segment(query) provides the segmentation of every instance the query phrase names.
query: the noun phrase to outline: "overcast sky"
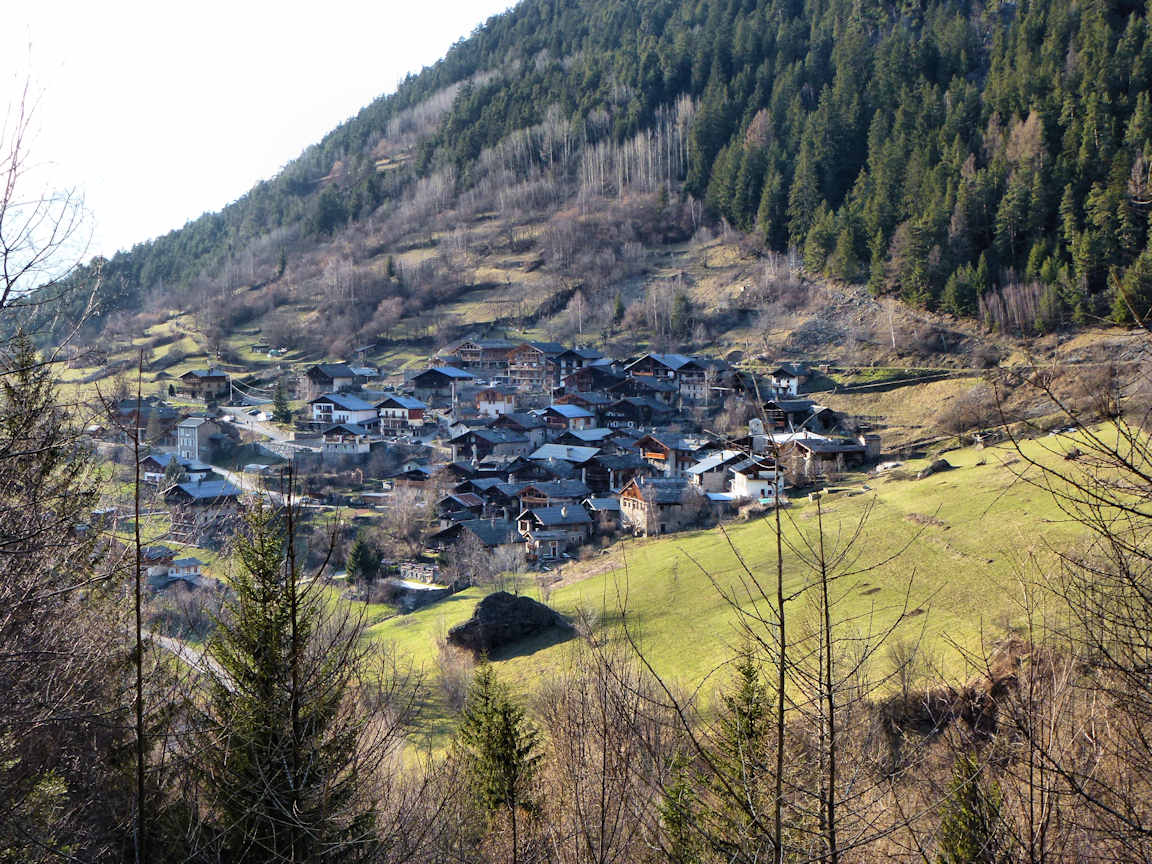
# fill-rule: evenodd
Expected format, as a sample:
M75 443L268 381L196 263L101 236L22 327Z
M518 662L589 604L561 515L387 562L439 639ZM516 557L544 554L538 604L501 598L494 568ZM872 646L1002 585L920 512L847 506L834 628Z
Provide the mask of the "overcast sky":
M278 169L377 96L394 90L406 74L431 64L488 17L515 4L512 0L388 0L297 3L260 0L206 0L196 3L72 0L14 0L6 9L0 35L0 109L11 103L28 77L38 98L31 152L43 176L57 186L78 188L91 215L94 232L91 253L109 254L179 226L208 210L217 210Z

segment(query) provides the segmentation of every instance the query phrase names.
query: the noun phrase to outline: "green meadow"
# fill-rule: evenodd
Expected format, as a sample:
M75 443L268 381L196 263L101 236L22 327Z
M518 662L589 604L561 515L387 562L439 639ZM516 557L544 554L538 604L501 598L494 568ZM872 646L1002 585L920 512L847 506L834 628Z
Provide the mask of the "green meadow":
M858 477L826 494L821 502L826 549L830 559L845 551L844 565L833 572L860 571L839 577L832 588L836 615L848 632L878 631L904 615L894 638L920 641L927 658L946 674L964 674L961 649L973 649L1023 621L1023 582L1043 579L1054 549L1075 542L1081 529L1067 521L1047 491L1028 481L1038 479L1009 444L985 449L960 449L944 454L954 469L919 480L913 475L927 462L913 462L886 477ZM776 557L772 517L651 540L624 540L591 561L567 564L558 585L546 595L531 581L520 589L586 625L606 641L622 639L620 622L625 619L654 669L683 688L704 685L731 657L738 642L737 614L725 593L750 610L756 593L748 573L774 594ZM385 619L369 628L370 637L391 642L397 651L434 674L437 643L451 626L467 619L488 589L474 587L417 612ZM814 576L805 545L817 542L817 506L801 497L783 512L784 572L788 614L798 623L811 613L808 587ZM578 644L545 639L493 658L507 679L525 687L565 665ZM1057 459L1073 444L1069 439L1050 437L1024 442L1025 453L1040 459Z

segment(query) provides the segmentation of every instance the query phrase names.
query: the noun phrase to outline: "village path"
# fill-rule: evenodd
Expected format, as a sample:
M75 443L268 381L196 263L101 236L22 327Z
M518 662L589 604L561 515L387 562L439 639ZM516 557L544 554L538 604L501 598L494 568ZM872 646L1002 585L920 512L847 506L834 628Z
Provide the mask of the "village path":
M233 418L236 425L266 437L279 444L287 443L293 440L291 433L274 424L257 421L245 413L252 408L247 406L241 407L234 407L230 406L222 408L222 412L227 414Z
M157 645L170 652L190 668L203 674L211 674L221 680L228 681L227 676L222 667L202 650L172 637L163 636L150 631L144 630L143 635Z

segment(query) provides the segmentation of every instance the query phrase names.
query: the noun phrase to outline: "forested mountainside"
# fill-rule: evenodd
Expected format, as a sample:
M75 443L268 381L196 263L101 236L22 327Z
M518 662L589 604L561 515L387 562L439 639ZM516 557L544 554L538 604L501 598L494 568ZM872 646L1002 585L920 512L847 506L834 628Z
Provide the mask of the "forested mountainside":
M77 273L83 280L102 268L100 316L157 302L177 306L281 279L297 257L327 246L335 257L372 265L353 328L368 339L387 321L428 308L444 297L385 261L412 236L453 230L490 214L543 223L577 204L585 215L593 199L656 201L597 248L619 259L692 229L721 219L773 250L798 249L808 271L866 284L920 306L1035 330L1105 315L1121 322L1146 315L1152 303L1152 178L1152 16L1143 2L1050 0L990 4L944 1L890 3L856 0L525 0L508 13L494 17L435 64L367 107L270 179L220 211ZM562 276L585 279L569 249L555 243L542 250L545 267Z

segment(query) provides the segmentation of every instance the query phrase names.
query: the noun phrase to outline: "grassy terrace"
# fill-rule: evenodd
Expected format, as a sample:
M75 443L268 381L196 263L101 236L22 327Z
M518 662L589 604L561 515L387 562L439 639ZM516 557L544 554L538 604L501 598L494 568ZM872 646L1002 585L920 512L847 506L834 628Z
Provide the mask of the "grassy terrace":
M830 545L847 536L868 508L872 509L860 540L861 564L881 561L904 549L897 559L873 572L844 581L836 588L842 619L874 615L877 625L893 620L911 578L910 616L899 635L914 639L923 634L930 657L947 671L961 672L960 658L952 644L974 648L983 635L1001 635L1007 623L1020 620L1018 576L1024 571L1034 576L1031 558L1042 568L1053 547L1075 541L1078 528L1066 524L1047 493L1018 478L1024 464L1008 446L983 450L965 449L946 454L956 469L924 479L868 479L840 487L824 499L826 536ZM694 531L657 540L620 542L594 561L568 565L549 602L563 613L597 620L607 639L619 638L613 625L625 607L656 670L683 685L697 686L730 657L735 639L734 614L713 586L737 587L741 568L733 547L756 574L774 584L775 552L770 522L760 521L729 526L730 545L719 530ZM415 613L382 621L369 629L371 637L387 641L429 670L435 662L437 637L468 617L485 590L473 588ZM526 687L561 666L578 643L521 645L513 656L494 658L506 676ZM792 544L815 530L815 505L805 500L787 510L786 538ZM789 592L800 590L811 575L786 548L785 576ZM1037 454L1071 445L1062 439L1045 438L1024 445ZM792 603L793 620L803 618L805 601ZM910 472L924 463L910 463Z

